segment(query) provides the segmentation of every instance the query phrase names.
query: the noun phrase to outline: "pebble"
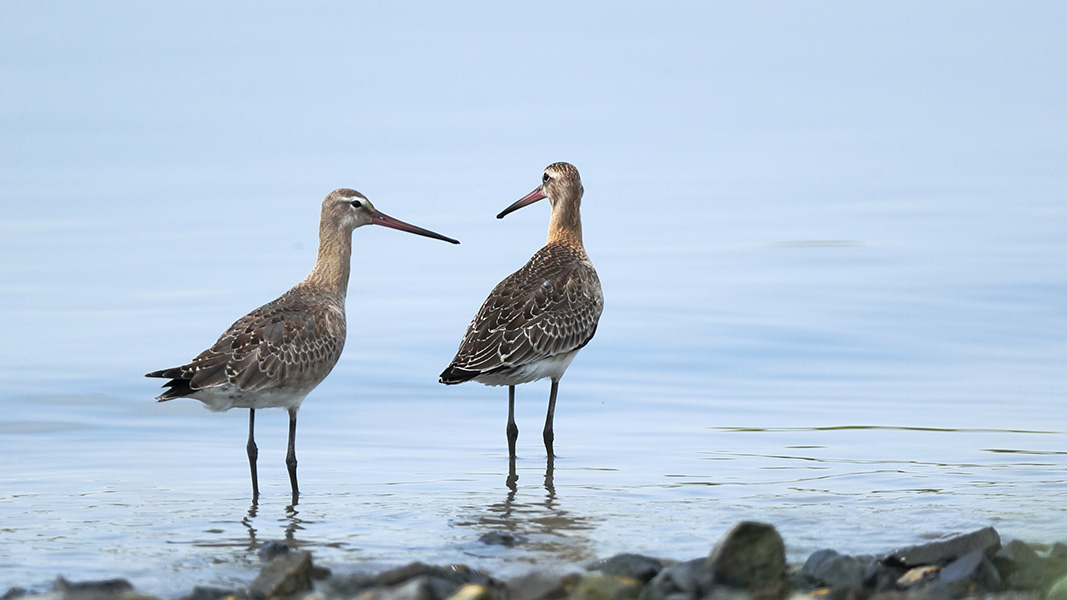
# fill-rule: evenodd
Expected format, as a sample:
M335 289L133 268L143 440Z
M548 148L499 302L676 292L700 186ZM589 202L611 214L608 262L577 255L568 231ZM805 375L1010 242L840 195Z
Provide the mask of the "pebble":
M810 555L802 565L786 566L784 541L772 525L745 520L731 528L712 548L708 556L674 563L636 554L620 554L586 564L585 570L562 573L533 571L505 582L463 565L438 566L415 562L382 572L335 575L314 565L311 553L272 545L261 554L269 559L246 589L196 588L180 600L613 600L958 600L970 597L985 600L1067 600L1067 545L1033 546L1016 540L1001 546L999 534L991 527L892 551L882 556L850 556L826 548ZM0 596L0 600L161 600L139 592L125 579L79 582L58 578L50 591L37 592L15 587Z

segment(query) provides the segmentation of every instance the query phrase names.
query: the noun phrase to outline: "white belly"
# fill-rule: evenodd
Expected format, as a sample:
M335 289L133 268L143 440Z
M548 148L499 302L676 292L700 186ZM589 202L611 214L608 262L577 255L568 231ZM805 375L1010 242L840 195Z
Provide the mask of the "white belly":
M545 378L550 378L557 381L561 378L579 351L575 350L571 352L543 359L533 363L491 373L487 373L477 376L474 380L489 386L517 385L534 381Z
M197 391L190 396L202 402L211 411L224 411L234 408L273 408L298 409L306 396L315 386L311 386L307 389L293 390L266 389L254 391L244 391L231 384L225 384Z

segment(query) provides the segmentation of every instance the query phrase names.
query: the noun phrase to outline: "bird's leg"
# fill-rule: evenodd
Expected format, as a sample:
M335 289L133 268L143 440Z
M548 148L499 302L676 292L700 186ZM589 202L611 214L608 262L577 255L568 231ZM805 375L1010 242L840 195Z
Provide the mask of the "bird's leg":
M257 467L258 449L255 443L254 438L255 409L250 408L249 419L249 431L246 449L249 461L251 476L253 495L253 506L259 495L258 484Z
M286 458L286 463L291 483L294 504L299 493L296 473L297 469L297 461L295 451L296 423L297 409L289 409L289 423L288 448Z
M553 430L553 423L555 406L558 388L558 380L552 379L547 413L545 425L543 432L543 437L547 454L549 458L554 457L553 446L554 435Z
M508 440L509 452L509 457L513 459L516 455L516 444L518 433L518 429L514 417L515 386L511 385L509 389L508 423L506 431Z

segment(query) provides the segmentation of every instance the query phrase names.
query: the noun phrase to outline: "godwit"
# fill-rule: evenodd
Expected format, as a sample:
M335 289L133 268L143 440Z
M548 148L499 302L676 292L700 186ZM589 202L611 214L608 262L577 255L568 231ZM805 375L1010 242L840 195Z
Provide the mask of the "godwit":
M569 163L557 162L545 168L541 185L502 211L497 218L547 197L551 205L547 243L520 269L503 280L493 289L468 327L455 357L439 378L442 384L455 384L471 380L492 386L509 385L508 421L506 430L510 457L514 457L518 431L514 418L515 385L548 377L552 380L543 438L549 459L553 457L553 420L559 381L579 350L594 337L603 306L602 289L596 272L583 246L580 210L583 189L577 169Z
M289 428L286 460L294 501L299 494L296 474L295 437L297 412L304 398L329 374L341 355L346 335L345 300L350 273L351 235L355 228L370 224L379 225L459 244L456 240L398 220L379 212L362 193L349 189L339 189L330 193L322 202L318 254L314 267L305 279L277 299L254 310L231 325L212 346L185 365L148 373L146 377L169 378L164 385L168 389L158 397L159 402L187 396L199 400L210 410L223 411L233 408L249 408L249 429L247 447L254 499L259 496L256 460L259 452L254 440L255 409L281 406L289 411Z

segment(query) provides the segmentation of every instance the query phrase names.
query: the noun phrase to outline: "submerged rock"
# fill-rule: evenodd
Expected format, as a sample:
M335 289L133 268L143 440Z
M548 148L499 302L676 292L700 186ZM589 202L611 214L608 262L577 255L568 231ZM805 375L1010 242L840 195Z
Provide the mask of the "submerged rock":
M105 580L80 582L71 582L60 576L54 583L54 592L63 600L159 600L156 597L136 592L128 580L118 578Z
M510 548L527 543L529 539L524 536L520 535L495 531L490 531L479 536L479 541L487 545L497 545Z

